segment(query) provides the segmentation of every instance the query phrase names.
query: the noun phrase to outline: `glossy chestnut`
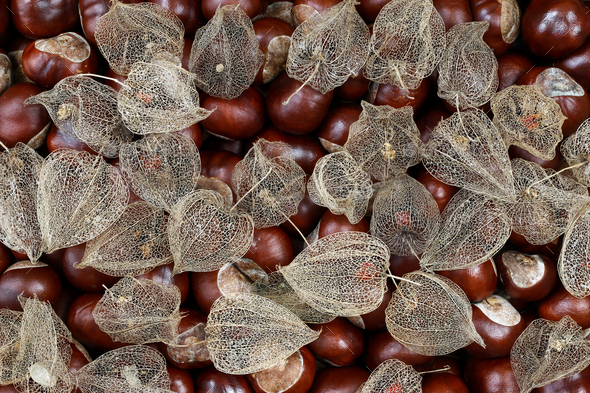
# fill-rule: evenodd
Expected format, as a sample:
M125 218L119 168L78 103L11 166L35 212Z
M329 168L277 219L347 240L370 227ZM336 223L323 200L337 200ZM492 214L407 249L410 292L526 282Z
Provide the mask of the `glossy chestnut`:
M507 52L497 57L498 65L498 73L499 81L498 92L508 87L515 84L522 76L534 67L534 63L527 57L521 53L513 52Z
M231 188L233 184L231 180L235 166L241 159L241 157L229 151L200 151L201 161L201 175L212 178L216 178L224 182ZM236 200L234 191L234 193L234 203Z
M105 81L106 85L109 86L118 92L121 90L123 84L127 78L128 77L117 74L112 70L109 68L106 73L106 77L110 78ZM120 82L121 83L118 83L112 80L111 79L116 79L116 80Z
M196 123L179 131L176 131L175 133L186 137L194 141L198 149L200 149L204 141L204 133L199 123Z
M79 290L88 293L100 293L104 292L104 286L109 287L113 286L119 279L119 277L115 277L102 273L91 267L86 267L82 269L78 269L74 266L81 262L85 252L86 247L86 243L79 245L70 247L66 249L62 258L62 268L65 276L69 283Z
M95 37L95 30L96 24L99 18L108 12L112 3L110 0L79 0L79 11L81 23L84 34L89 42L96 46L97 44ZM121 2L127 4L140 3L144 0L118 0Z
M422 393L471 393L463 380L458 376L448 373L437 373L430 375L425 375L422 384Z
M288 234L279 227L268 227L254 230L253 240L250 248L244 256L254 261L265 271L269 273L277 270L277 266L287 266L294 258L294 252L292 244Z
M457 357L451 356L436 356L433 361L427 364L413 367L419 372L426 371L430 371L438 373L449 373L459 377L462 377L463 372L462 365Z
M365 77L362 72L359 72L357 76L350 76L344 84L340 86L335 89L335 99L342 101L355 101L359 100L363 98L367 92L370 84L370 80Z
M516 233L512 232L509 238L509 242L513 244L517 250L529 254L540 254L552 258L559 254L561 244L558 238L551 242L544 245L534 245L528 242L524 236Z
M232 4L239 5L240 7L251 19L265 12L268 5L268 0L253 0L245 2L237 0L201 0L201 7L202 13L206 20L210 20L214 15L218 7Z
M32 39L51 37L67 31L71 31L78 23L79 19L78 8L78 0L11 0L10 8L14 25L21 34Z
M520 391L510 363L510 356L501 358L483 359L473 357L467 362L464 373L465 377L465 381L471 392L486 393L495 393L518 392Z
M395 339L391 335L386 329L370 333L366 339L362 359L369 369L373 370L385 360L394 359L398 359L409 365L414 366L425 365L433 361L433 357L419 354L411 350L404 346Z
M531 255L516 251L510 250L502 253L497 258L497 266L500 278L507 294L513 298L530 302L540 300L546 297L553 289L557 281L557 271L555 262L552 259L542 255Z
M590 296L583 298L577 298L571 295L559 282L550 294L539 302L537 310L538 317L554 321L558 321L566 315L568 315L579 325L584 329L590 328L590 303Z
M318 223L324 212L328 211L326 208L315 204L311 199L308 192L307 187L306 188L305 195L299 205L297 214L290 217L291 222L295 225L304 236L309 235L316 228ZM291 223L287 221L279 226L288 234L299 240L301 236ZM306 185L309 179L309 174L306 178Z
M521 14L519 5L517 0L470 0L471 9L472 15L475 21L486 21L490 23L489 28L482 38L493 50L496 56L503 54L508 50L519 34Z
M202 150L211 151L228 151L233 153L239 156L239 157L243 157L245 153L246 140L235 140L223 139L210 134L204 141L202 146Z
M471 12L470 4L469 0L433 0L433 4L441 16L444 22L447 31L454 25L473 21L473 16Z
M587 39L582 46L571 52L566 56L558 60L554 64L555 66L563 70L572 77L588 92L590 89L590 74L587 66L590 62L590 40Z
M326 116L317 130L317 136L321 144L328 152L333 153L341 150L348 139L349 129L354 122L358 121L359 117L362 112L362 108L359 104L353 103L340 103L331 106Z
M255 79L255 83L271 83L285 68L287 56L290 45L290 37L295 29L290 24L281 19L272 17L266 17L257 20L252 24L259 43L259 47L265 56L265 61L262 65Z
M198 29L206 23L205 19L202 13L200 0L147 0L147 2L155 3L172 12L182 21L185 31L185 35L192 38Z
M181 303L185 302L190 292L189 275L188 271L177 274L173 274L173 263L168 264L159 266L144 274L137 276L137 278L144 278L149 279L160 284L168 285L172 284L178 287L181 294Z
M511 159L516 158L521 158L539 164L541 167L553 169L557 171L559 169L562 156L558 147L555 150L555 157L551 160L544 160L540 158L517 146L510 146L508 151Z
M241 375L229 375L216 370L213 366L210 366L198 371L195 380L195 393L210 393L214 392L219 393L254 393L254 391L248 382L246 377Z
M390 258L390 269L393 274L401 278L403 275L411 272L420 269L420 263L419 259L414 256L399 256L391 253Z
M320 239L331 234L339 232L356 231L369 233L370 225L367 219L363 218L356 224L351 224L345 215L335 215L330 210L326 210L320 220L318 231L318 239Z
M348 367L328 367L317 372L312 386L308 393L356 393L360 385L365 382L370 377L370 372L366 369L349 365Z
M68 282L64 282L62 285L62 290L59 296L52 305L52 307L59 318L65 323L67 323L67 319L70 308L76 298L80 296L81 292L76 289Z
M437 179L428 172L425 168L421 168L416 177L416 180L424 185L427 190L431 193L435 200L439 208L441 213L451 199L459 190L459 188L446 184Z
M193 378L190 372L168 365L167 367L167 371L170 378L170 390L176 393L195 393L195 388Z
M86 151L92 154L96 155L97 153L93 150L85 143L79 140L73 138L59 128L53 123L46 137L46 147L50 153L58 149L65 148L81 151Z
M430 91L430 82L429 78L424 78L418 87L414 89L405 90L397 86L389 84L381 84L371 83L369 90L368 101L374 105L388 105L397 108L401 108L405 106L410 106L413 110L415 116L419 113L427 99Z
M308 392L313 382L316 369L315 359L309 349L302 347L297 351L286 359L280 362L276 365L270 368L257 373L247 375L248 380L256 393L273 393L277 392L286 393L303 393Z
M458 285L465 293L471 302L480 302L492 295L496 289L497 281L497 274L494 262L491 259L478 265L462 269L435 272L450 279Z
M569 377L558 380L539 388L534 389L531 393L558 393L565 392L586 393L590 393L590 375L589 368L587 368L578 373Z
M312 329L320 332L320 336L314 341L307 346L316 357L333 366L345 366L352 365L357 358L361 355L364 343L362 331L345 318L339 317L330 322L322 324L316 324L311 326Z
M61 280L53 268L41 262L32 262L28 260L24 260L16 263L7 268L0 277L0 308L6 308L17 311L23 311L18 298L19 294L25 297L30 298L36 295L39 300L54 303L58 298L62 288Z
M291 10L291 16L296 27L298 26L306 20L316 12L321 13L327 9L339 3L342 0L293 0L293 7Z
M182 318L178 327L178 332L180 336L179 342L180 346L173 346L163 343L159 343L161 351L167 359L175 368L184 369L194 369L206 367L212 364L208 351L203 341L205 341L205 334L204 329L208 318L203 314L195 310L187 308L180 308Z
M374 22L382 8L390 1L384 0L366 0L361 2L356 6L357 10L361 16L367 24Z

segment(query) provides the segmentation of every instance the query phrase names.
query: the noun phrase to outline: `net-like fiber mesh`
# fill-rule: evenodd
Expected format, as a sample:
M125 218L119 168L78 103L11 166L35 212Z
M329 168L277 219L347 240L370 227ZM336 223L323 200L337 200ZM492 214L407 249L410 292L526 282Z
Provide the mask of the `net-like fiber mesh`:
M422 389L421 385L422 379L421 375L412 367L397 359L390 359L383 362L372 372L370 377L362 386L357 393L422 393Z
M315 204L329 208L332 213L337 215L344 214L352 224L358 223L365 215L370 198L373 193L370 175L363 171L351 155L345 151L329 154L318 160L307 184L308 192L312 200Z
M317 310L328 314L346 317L362 315L374 310L381 304L386 288L386 271L389 266L389 249L381 240L367 233L350 231L336 233L319 239L306 248L288 265L279 269L298 296L302 300Z
M227 263L237 261L247 252L251 245L254 232L254 223L249 215L232 211L226 200L217 192L210 190L198 190L183 198L171 211L168 226L168 233L170 245L175 263L174 272L188 271L203 272L218 270Z
M82 260L74 266L80 269L91 267L103 273L116 277L131 276L137 276L149 272L155 267L169 263L172 258L166 231L167 217L163 210L143 201L139 201L129 205L117 221L98 237L88 242Z
M50 154L46 159L40 171L37 198L37 214L42 234L43 251L47 253L86 242L98 236L114 223L123 213L129 198L129 190L123 179L118 173L117 169L100 158L87 152L68 149L59 149Z
M563 156L570 166L576 166L572 171L576 179L582 184L586 186L590 186L590 119L586 119L580 126L577 131L566 139L563 142L560 149Z
M287 74L292 78L307 84L316 90L324 94L344 84L351 75L356 76L366 62L369 52L369 45L370 35L368 27L356 10L356 0L344 0L326 10L320 14L314 14L297 27L292 35L286 66Z
M182 21L172 12L157 4L148 2L135 4L125 4L117 0L113 0L109 12L98 19L95 29L95 37L98 47L102 54L109 63L110 68L119 75L128 75L134 64L138 62L148 62L161 53L167 53L177 58L179 63L183 56L184 40L184 27Z
M590 209L585 205L576 215L567 228L564 236L563 243L557 266L560 279L565 288L569 293L578 298L583 298L590 295Z
M196 187L201 168L200 156L197 147L192 139L176 134L150 134L137 141L122 146L120 152L120 167L128 179L134 192L141 198L169 212L176 203L183 197L193 191Z
M391 1L382 8L374 23L370 44L370 54L364 70L365 77L377 83L384 84L389 83L404 89L417 89L423 78L431 74L441 59L446 46L445 31L445 25L440 15L430 0L402 0L400 1Z
M380 181L390 180L399 174L403 173L410 167L419 163L423 144L420 139L420 133L413 119L413 110L409 105L398 109L394 108L388 105L377 106L361 101L363 109L358 120L350 126L348 139L344 147L360 165L362 169Z
M196 83L198 87L209 95L229 100L237 97L253 83L256 75L265 59L265 55L259 48L259 44L251 20L243 10L237 5L228 5L218 8L213 18L204 26L197 30L191 51L189 65L189 70L196 75Z
M498 88L499 80L497 71L498 67L498 62L492 50L483 40L483 35L488 29L490 23L486 22L472 22L456 24L448 31L446 37L447 45L441 61L438 66L438 96L459 109L482 106L489 101Z
M223 373L244 375L264 370L287 358L303 346L317 339L320 333L311 329L306 325L294 314L284 307L264 297L253 294L243 293L236 293L219 298L212 306L205 329L208 349L215 368Z
M416 271L403 276L406 281L399 283L385 312L387 329L396 340L413 351L427 356L440 356L448 354L466 346L475 341L481 346L485 347L483 340L476 331L472 321L472 309L468 298L458 285L445 277L431 273Z
M419 182L410 176L403 174L388 182L379 190L373 204L373 214L371 220L371 233L387 245L392 254L406 256L421 255L429 246L438 231L440 220L440 212L437 204L431 193Z
M12 372L14 362L18 354L22 319L22 312L17 312L4 308L0 310L0 385L5 385L13 383L13 377Z
M114 341L126 343L143 344L157 342L163 342L175 345L178 337L178 328L181 318L179 310L181 299L180 289L172 284L160 284L148 279L137 279L130 277L126 277L119 280L114 286L107 290L95 307L92 313L95 320L100 329L111 337Z
M521 147L532 154L545 160L552 160L555 156L555 148L563 137L561 128L566 118L562 113L561 109L555 100L544 95L538 85L527 85L521 86L513 85L499 92L495 93L491 100L491 106L494 116L493 122L501 133L507 146L514 145Z
M511 350L510 357L512 368L521 393L529 393L535 388L544 386L554 381L571 376L586 368L590 363L590 342L584 338L587 333L568 315L557 322L540 319L534 320L516 340Z

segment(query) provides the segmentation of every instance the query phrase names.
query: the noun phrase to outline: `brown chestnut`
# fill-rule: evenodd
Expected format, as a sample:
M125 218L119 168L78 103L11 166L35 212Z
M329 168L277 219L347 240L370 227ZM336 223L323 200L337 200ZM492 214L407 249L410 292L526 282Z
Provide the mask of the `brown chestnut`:
M265 271L270 273L277 270L277 266L287 266L294 258L294 252L292 244L288 234L279 227L268 227L254 230L253 240L250 248L244 256L254 261Z
M450 279L458 285L465 293L471 302L480 302L492 295L496 289L497 281L497 274L494 262L491 259L483 263L463 269L441 271L435 272Z
M160 349L170 363L175 367L182 369L193 369L206 367L212 364L209 353L204 343L205 339L205 333L204 329L207 321L207 317L196 310L185 308L180 309L182 318L178 327L179 339L178 346L172 346L164 343L160 343Z
M26 37L33 38L33 39L51 37L67 31L71 31L77 24L79 20L78 7L78 0L11 0L10 5L10 9L12 13L12 21L19 32Z
M350 76L343 85L340 86L335 89L335 98L341 101L355 101L359 100L364 97L368 90L370 84L370 80L365 77L362 72L358 72L357 76Z
M342 0L293 0L293 7L291 10L291 15L293 22L296 27L302 23L317 12L318 13L322 13L327 9L337 4Z
M199 371L195 379L195 393L255 393L248 382L246 377L241 375L229 375L216 370L212 365Z
M390 269L393 274L401 278L403 275L411 272L420 269L420 263L419 259L414 256L399 256L391 253L390 258Z
M100 293L104 292L104 286L109 287L113 286L119 279L119 277L115 277L102 273L91 267L86 267L82 269L75 268L74 265L81 262L85 252L86 247L86 243L68 248L66 248L62 259L62 266L65 277L75 288L87 293Z
M385 360L394 359L398 359L411 366L426 365L432 361L434 357L419 354L409 349L393 338L387 330L382 330L371 333L366 340L364 348L365 348L362 359L369 369L373 370Z
M278 392L285 393L303 393L308 392L313 382L316 369L315 359L309 349L302 347L288 358L269 368L260 372L248 375L247 378L254 389L256 393L274 393Z
M204 133L199 123L196 123L179 131L176 131L175 133L186 137L194 141L198 149L200 149L204 141Z
M559 282L550 294L539 302L537 311L540 318L554 321L558 321L565 316L568 315L579 325L584 329L590 328L590 296L583 298L577 298L571 295Z
M330 210L326 210L320 220L318 231L318 239L338 232L355 231L368 233L370 229L369 221L363 218L356 224L351 224L345 215L335 215Z
M47 148L50 153L58 149L66 148L81 151L86 151L92 154L97 155L97 153L93 150L85 143L79 140L73 138L59 128L53 123L46 137L46 144Z
M10 11L8 7L10 0L0 0L0 8L1 6L0 15L0 34L2 34L6 32L10 25Z
M462 366L458 358L451 356L436 356L433 361L425 365L415 366L416 371L422 372L423 371L430 371L438 373L449 373L461 377L462 375Z
M268 0L252 0L248 1L230 0L201 0L201 7L203 16L208 20L212 19L218 7L232 4L239 5L240 7L251 19L265 12L268 5Z
M176 393L195 393L195 388L193 378L190 372L168 365L167 369L170 380L170 390Z
M416 179L425 186L427 190L431 193L435 200L439 208L441 213L451 199L459 190L459 188L446 184L437 179L428 172L425 168L421 168L416 177Z
M359 117L362 112L362 107L355 103L348 103L346 104L338 104L334 105L329 109L328 113L319 127L317 135L323 147L331 153L341 151L348 138L349 127L360 118Z
M369 88L369 92L368 101L374 105L388 105L397 108L401 108L405 106L410 106L413 110L415 115L419 113L429 95L430 89L430 82L429 78L424 78L418 87L414 89L405 90L399 87L389 84L380 84L372 83Z
M216 178L224 182L231 188L232 184L232 177L235 166L241 159L241 157L234 153L227 151L200 151L201 161L201 175L212 178ZM234 201L236 200L234 191Z
M521 53L511 52L507 52L497 57L499 82L498 91L503 90L508 87L515 84L524 74L528 72L534 67L534 63L527 57Z
M172 12L181 20L184 26L186 36L193 37L198 29L206 23L201 8L201 0L147 0L147 2L155 3Z
M437 373L430 375L426 375L422 382L422 393L471 393L463 380L458 376L448 373Z
M320 359L333 366L345 366L352 365L357 358L362 354L364 340L362 331L345 318L337 318L330 322L322 324L315 324L310 327L320 333L319 337L307 346L315 356Z
M519 34L521 14L517 0L470 0L472 15L475 21L486 21L490 24L489 28L483 36L483 40L493 49L496 56L503 54L508 50Z
M550 168L556 170L560 169L560 163L562 156L559 148L555 148L555 157L551 160L544 160L540 158L517 146L512 145L508 151L511 159L516 158L521 158L538 164L544 168Z
M292 26L283 20L272 17L264 17L254 22L253 27L259 43L259 47L265 56L265 61L262 65L255 79L255 83L270 83L285 69L287 56L291 41L290 38L294 30Z
M534 389L531 393L560 393L565 392L586 393L590 393L590 368L587 368L572 376L558 380L539 388Z
M561 243L559 241L560 237L551 242L544 245L534 245L528 242L524 236L516 233L512 232L509 238L509 242L516 246L516 249L522 252L529 254L539 254L547 256L550 258L553 258L560 253L559 252Z
M110 0L79 0L79 12L83 31L88 41L94 45L98 45L95 38L95 31L96 23L100 17L107 13L112 3ZM124 4L140 3L144 0L118 0Z
M390 1L387 0L365 0L356 5L357 10L361 16L367 24L374 22L382 8Z
M243 157L245 153L246 140L235 140L223 139L210 134L203 143L202 150L219 151L228 151L234 153L239 156Z
M304 236L309 235L316 228L321 216L328 210L324 207L317 205L312 201L306 187L305 195L299 205L297 214L290 217L291 222L300 230L296 230L290 222L286 222L280 225L283 230L298 240L302 240L299 232L300 231ZM309 174L306 178L306 185L309 178Z
M0 277L0 308L6 308L17 311L23 311L18 298L19 294L30 299L35 294L39 300L54 303L58 298L62 288L61 280L53 268L41 262L32 262L28 260L24 260L11 265Z
M137 276L137 278L144 278L149 279L160 284L168 285L173 284L179 288L181 295L181 303L185 302L190 292L189 283L189 272L184 272L177 274L173 274L173 263L169 263L169 264L158 266L151 270L150 272Z
M466 364L464 375L466 384L471 392L484 393L504 393L513 392L515 393L520 391L510 363L510 357L506 357L490 359L484 359L473 357Z
M588 92L590 89L590 74L587 66L590 62L590 41L588 38L582 46L571 52L566 56L560 59L554 63L555 66L563 70L572 77Z
M546 297L553 289L557 280L557 272L555 262L551 259L542 255L531 255L516 251L510 250L501 253L497 260L497 266L500 278L507 294L513 298L530 302L540 300Z
M433 4L441 16L444 22L447 31L456 24L464 23L473 21L469 0L433 0Z
M367 370L359 367L351 366L346 367L328 367L319 371L316 375L312 386L308 393L356 393L361 384L363 384L369 377L371 373Z

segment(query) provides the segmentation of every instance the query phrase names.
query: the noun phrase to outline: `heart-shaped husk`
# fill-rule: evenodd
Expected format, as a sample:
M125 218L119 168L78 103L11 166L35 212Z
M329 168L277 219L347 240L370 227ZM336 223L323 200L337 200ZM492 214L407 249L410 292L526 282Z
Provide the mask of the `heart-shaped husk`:
M19 343L21 339L21 332L22 312L17 312L4 308L0 310L0 385L6 385L14 383L12 372L14 363L18 354L19 347Z
M577 181L586 186L590 186L590 119L586 119L580 126L576 132L568 137L562 144L560 149L563 156L569 165L573 167L572 171Z
M586 205L577 212L568 226L563 239L563 243L557 266L560 279L564 287L569 293L578 298L582 298L590 296L590 212L589 205Z
M356 393L422 393L421 383L422 379L421 375L412 367L397 359L388 359L381 363L371 374L368 380L367 380Z

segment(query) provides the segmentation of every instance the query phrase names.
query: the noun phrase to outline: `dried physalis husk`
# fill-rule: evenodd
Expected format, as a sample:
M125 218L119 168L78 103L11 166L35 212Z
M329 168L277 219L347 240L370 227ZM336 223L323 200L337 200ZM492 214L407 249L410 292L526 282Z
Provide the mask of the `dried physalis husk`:
M440 222L440 212L437 204L431 193L418 181L407 175L403 174L388 182L378 193L373 204L373 214L371 220L371 233L387 245L392 254L404 256L416 256L423 253L429 246L438 231Z
M552 160L555 156L555 148L563 137L561 128L566 118L562 113L561 109L555 100L544 95L538 85L528 85L520 86L514 85L494 94L491 100L491 108L494 114L494 123L502 135L506 146L515 145L521 147L532 154L545 160Z
M447 184L455 186L503 200L514 201L514 182L510 160L506 146L502 140L498 131L492 122L482 110L469 110L464 112L456 112L450 117L440 121L431 134L424 150L423 159L424 166L434 177Z
M112 5L109 12L99 18L95 27L95 36L98 47L114 72L120 75L128 75L135 62L148 62L158 55L164 53L174 56L179 63L183 56L184 40L184 26L182 22L174 13L155 3L124 4L119 0L112 0Z
M403 89L417 89L422 79L431 74L442 57L446 46L445 31L445 25L440 15L430 0L402 0L400 1L391 1L382 8L375 21L370 43L370 54L364 70L365 77L377 83L384 84L388 83Z
M13 364L18 354L19 344L21 337L20 337L22 317L22 312L17 312L4 308L0 310L0 385L5 385L13 383L12 374Z
M534 320L516 340L511 350L510 359L512 368L521 393L529 393L535 388L544 386L554 381L574 375L590 365L590 341L584 338L587 332L582 330L570 316L567 315L557 322L541 319Z
M143 201L139 201L129 205L116 222L98 237L87 242L84 255L80 263L73 265L79 269L91 267L105 274L118 277L129 276L137 276L149 272L155 267L169 263L172 258L166 230L167 216L163 210Z
M511 222L502 204L486 195L474 193L464 189L455 194L442 213L440 228L431 245L422 256L420 264L422 268L433 271L463 269L486 262L502 248L512 232Z
M178 134L170 133L166 134L150 134L137 141L122 146L120 152L120 167L128 179L134 192L141 198L169 212L180 199L195 189L201 169L201 164L199 152L193 140Z
M498 67L498 62L492 50L483 40L483 36L489 27L489 22L475 22L461 23L451 27L446 36L447 45L441 61L438 66L438 96L459 109L482 106L489 101L498 88L499 80L497 71Z
M237 293L221 297L212 304L205 329L208 349L215 368L223 373L243 375L262 371L287 358L303 346L317 339L320 333L311 329L306 325L294 314L284 307L264 297L247 293Z
M412 367L397 359L390 359L381 363L371 374L369 378L361 387L357 393L422 393L421 383L422 379L421 375Z
M590 119L586 119L580 126L577 131L566 139L562 144L560 149L563 156L567 162L572 167L572 171L577 181L586 186L590 186Z
M310 197L315 204L329 208L332 213L337 215L344 214L352 224L358 223L365 215L369 200L373 193L370 175L363 171L351 155L345 151L326 155L318 160L307 185Z
M292 151L289 145L281 142L269 142L263 139L259 139L248 152L242 160L236 164L232 177L232 187L239 199L235 207L241 211L249 213L253 218L256 229L276 226L286 221L289 217L297 213L298 206L305 194L305 173L292 157Z
M254 230L254 223L249 215L233 211L220 194L211 190L196 190L182 199L171 211L168 226L168 233L170 245L175 262L174 271L178 273L184 271L206 272L217 270L227 263L239 260L248 250L252 242Z
M306 248L288 265L279 269L300 299L319 311L329 314L346 317L362 315L374 310L381 304L386 288L386 271L389 266L389 249L381 240L367 233L350 231L336 233L319 239Z
M351 75L356 76L366 62L369 52L369 45L370 35L368 27L356 10L356 0L344 0L326 10L320 14L314 14L297 27L292 35L286 66L287 73L290 77L310 86L314 89L324 94L344 84Z
M590 296L590 210L587 205L580 209L570 223L567 228L564 236L563 243L557 266L560 279L564 287L569 293L578 298L582 298Z
M100 158L87 152L68 149L59 149L50 154L46 159L41 169L37 197L37 213L42 235L42 247L44 252L49 253L59 249L84 243L100 235L120 217L128 203L129 191L124 179L119 175L117 169Z
M213 112L199 107L199 93L195 84L197 77L181 67L166 60L154 60L150 62L139 62L133 65L126 80L118 94L118 109L126 125L133 133L142 135L154 133L163 133L179 131L196 123L206 118Z
M405 106L399 109L386 105L376 106L362 100L363 110L358 120L350 126L348 139L344 147L353 157L365 172L373 176L380 181L390 180L399 174L404 173L410 167L419 163L423 144L420 138L420 133L413 119L413 109L409 106Z
M209 95L229 100L237 97L253 83L256 75L265 59L265 55L259 48L259 44L251 20L243 10L237 5L228 5L218 8L213 18L204 26L197 30L191 51L189 65L189 70L196 75L196 83L199 88Z
M472 309L469 300L460 287L448 278L432 273L415 271L402 276L406 280L399 283L385 312L387 329L396 340L413 351L428 356L440 356L448 354L466 346L475 341L485 349L484 341L475 329L472 320Z
M58 128L74 139L82 141L95 151L109 158L113 158L118 156L120 145L131 141L132 135L126 128L117 107L117 93L114 89L91 78L84 76L70 76L60 81L50 90L31 97L25 100L25 104L42 104L46 108L54 123Z
M20 252L25 252L30 260L37 261L42 254L41 237L41 231L38 220L36 207L39 176L43 163L43 159L37 152L26 145L19 142L12 148L0 154L0 241L13 250Z

